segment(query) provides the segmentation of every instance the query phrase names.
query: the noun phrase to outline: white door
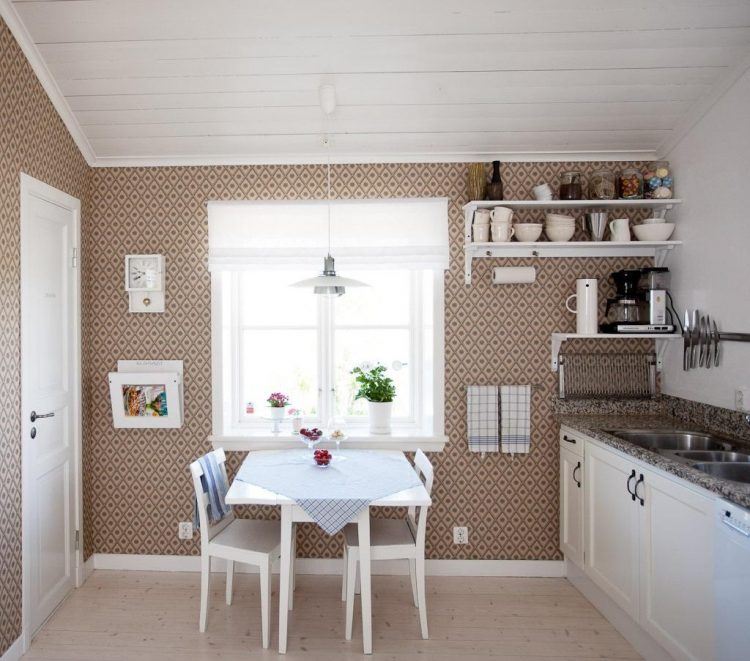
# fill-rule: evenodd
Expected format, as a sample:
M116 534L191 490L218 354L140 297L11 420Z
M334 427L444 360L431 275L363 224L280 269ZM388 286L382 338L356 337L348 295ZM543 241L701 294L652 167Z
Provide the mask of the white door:
M566 558L581 567L583 567L583 458L561 446L560 460L560 547Z
M634 618L638 618L639 526L639 501L634 501L628 489L633 490L637 479L631 478L633 467L630 461L614 453L587 442L585 454L584 514L585 518L585 573L596 583L624 610Z
M31 637L75 585L77 560L76 547L79 405L78 314L78 273L74 264L78 242L80 202L69 196L22 174L21 193L21 340L24 545L24 630Z
M713 561L714 505L713 500L656 473L644 471L644 482L638 490L645 500L641 518L641 624L677 659L695 661L712 658L714 635Z

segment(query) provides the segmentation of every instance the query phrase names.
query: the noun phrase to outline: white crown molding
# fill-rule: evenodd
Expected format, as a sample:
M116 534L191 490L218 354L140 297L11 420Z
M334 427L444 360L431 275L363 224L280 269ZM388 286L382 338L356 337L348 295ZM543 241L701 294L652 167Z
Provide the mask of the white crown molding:
M557 577L565 577L565 566L563 561L525 560L434 560L427 559L426 564L426 574L433 576ZM200 572L200 556L117 554L96 554L92 555L94 569L137 571ZM342 575L342 559L321 559L299 558L294 565L298 574L330 575ZM372 573L376 575L408 575L408 567L405 562L383 561L374 561ZM212 571L219 572L226 570L222 560L216 558L212 563ZM240 565L237 571L249 573L257 573L257 568L247 565ZM274 566L274 572L278 573L278 567Z
M97 159L90 144L67 102L64 96L38 50L30 34L24 25L14 7L11 0L0 0L0 14L16 40L46 93L87 163L92 167Z
M750 49L743 58L729 69L727 73L718 80L707 95L694 104L688 113L669 134L656 150L658 159L666 159L677 146L719 101L738 81L750 67Z
M616 151L580 151L562 152L513 152L429 153L383 154L331 154L331 163L338 164L408 163L446 163L500 160L504 162L613 161L645 161L656 160L656 150L638 150ZM98 157L90 165L101 168L123 167L224 166L265 165L293 165L326 164L325 154L280 155L264 154L251 156L224 156L218 155L201 157L189 156L161 157Z

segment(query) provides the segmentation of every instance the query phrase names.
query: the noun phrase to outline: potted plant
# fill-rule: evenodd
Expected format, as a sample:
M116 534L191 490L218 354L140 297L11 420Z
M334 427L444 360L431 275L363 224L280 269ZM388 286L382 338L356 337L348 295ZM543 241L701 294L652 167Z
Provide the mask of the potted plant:
M279 392L275 392L270 394L266 401L268 402L270 417L274 420L283 420L285 415L285 408L289 403L289 396Z
M352 372L359 387L354 399L367 399L369 412L369 429L372 434L391 434L391 421L393 400L396 394L394 383L389 377L385 375L386 367L382 365L377 365L371 368L355 367Z

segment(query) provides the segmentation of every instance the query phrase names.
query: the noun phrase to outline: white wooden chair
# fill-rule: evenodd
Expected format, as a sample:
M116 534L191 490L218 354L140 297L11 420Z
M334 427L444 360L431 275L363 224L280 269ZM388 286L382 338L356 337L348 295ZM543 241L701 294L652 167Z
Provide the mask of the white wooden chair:
M370 518L371 560L384 560L407 559L409 563L414 604L419 610L421 633L423 640L428 638L425 591L425 543L427 516L427 507L409 507L407 519L380 519ZM350 640L352 635L355 586L358 578L359 546L357 525L349 524L345 527L344 566L342 585L342 601L346 601L346 639ZM426 455L421 450L417 450L415 458L415 470L422 480L428 493L431 493L434 477L433 467Z
M239 562L258 566L260 575L262 642L263 648L269 648L270 620L271 563L280 557L280 523L276 521L266 521L235 518L232 511L214 526L210 524L208 516L208 497L201 484L202 469L199 461L189 464L198 505L198 515L201 537L201 592L199 630L205 633L207 616L209 591L210 561L212 557L225 559L227 564L226 577L226 604L232 605L234 563ZM217 463L226 478L226 458L223 449L218 449L213 452Z

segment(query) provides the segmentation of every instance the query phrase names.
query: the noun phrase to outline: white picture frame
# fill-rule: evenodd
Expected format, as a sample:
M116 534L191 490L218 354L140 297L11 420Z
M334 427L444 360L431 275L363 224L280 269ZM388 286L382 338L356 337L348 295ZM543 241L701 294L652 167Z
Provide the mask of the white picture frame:
M113 420L114 428L181 428L183 423L183 413L181 389L182 381L181 375L178 371L151 372L120 371L108 373ZM159 413L165 409L166 413Z

